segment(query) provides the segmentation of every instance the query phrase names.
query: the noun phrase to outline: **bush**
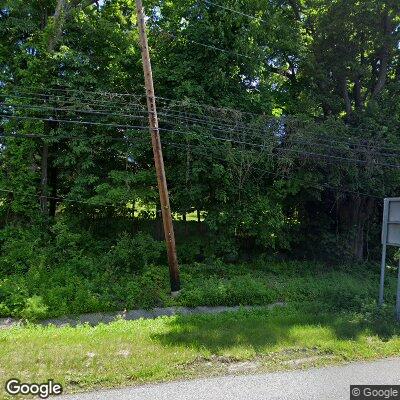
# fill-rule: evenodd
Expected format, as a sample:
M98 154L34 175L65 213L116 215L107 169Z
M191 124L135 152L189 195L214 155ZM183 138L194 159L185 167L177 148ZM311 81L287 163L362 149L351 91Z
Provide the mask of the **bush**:
M161 255L165 252L165 245L142 233L132 236L124 234L113 244L104 240L96 239L87 231L66 225L61 218L51 229L51 233L44 239L35 230L24 228L11 228L2 232L2 253L0 257L0 272L3 277L0 281L0 316L13 316L31 320L62 315L115 310L124 308L149 307L162 304L168 289L167 267L152 267L151 264L162 259Z
M10 227L2 230L0 235L2 255L0 258L0 272L1 276L4 276L16 273L26 273L32 266L42 264L46 256L44 249L45 248L43 236L39 229L31 228Z
M24 319L32 321L44 318L47 314L48 308L43 302L42 297L36 295L27 299L26 302L25 307L21 310L20 315Z
M156 241L150 235L143 233L138 233L136 236L130 236L125 234L120 237L116 244L112 246L108 253L103 260L108 266L118 270L128 272L137 271L148 265L160 262L161 256L165 251L165 243Z
M292 302L316 302L323 303L331 309L338 310L361 310L363 306L375 298L377 291L377 282L371 281L370 276L358 277L341 272L331 272L317 277L304 277L292 278L282 285L279 289L282 297L287 301Z
M25 308L26 300L29 296L25 280L21 277L17 276L13 278L6 278L0 281L0 310L1 316L20 316L21 311Z
M71 314L176 305L188 306L251 305L264 305L283 300L289 303L317 304L328 310L351 310L359 312L376 298L379 278L375 266L328 268L317 263L289 261L279 262L263 257L253 264L227 264L218 259L212 258L205 264L193 263L181 267L182 293L178 299L170 299L168 268L165 262L165 245L142 233L135 235L124 234L112 242L96 237L89 232L70 227L60 221L52 229L51 233L40 237L35 229L9 228L2 232L2 250L0 261L0 316L14 316L30 320ZM394 303L396 282L388 273L387 298L390 303ZM194 241L194 252L199 251Z
M132 277L124 288L124 293L120 293L120 299L124 301L124 307L128 309L143 308L147 309L159 306L163 306L167 301L167 296L169 289L168 268L165 266L149 266L144 269L141 274L138 274Z
M225 305L229 306L240 305L259 305L272 303L277 300L277 294L275 290L269 286L264 280L256 279L250 275L235 276L230 279L215 277L193 279L185 282L184 289L179 300L180 304L185 306L194 307L200 305L214 306Z

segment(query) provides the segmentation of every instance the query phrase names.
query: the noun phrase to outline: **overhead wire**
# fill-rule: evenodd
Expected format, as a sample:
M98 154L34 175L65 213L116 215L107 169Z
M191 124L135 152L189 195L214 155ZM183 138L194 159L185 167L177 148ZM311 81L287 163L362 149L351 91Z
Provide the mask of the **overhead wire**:
M108 204L91 202L90 200L85 200L69 199L65 197L55 196L42 195L36 194L28 194L25 192L19 192L14 190L8 189L1 189L0 187L0 192L10 193L15 194L20 194L26 196L26 195L42 199L44 198L50 200L54 200L60 203L66 202L67 203L71 203L84 204L93 206L102 207L113 208L126 207L129 201L123 203L117 204Z
M276 152L296 152L299 154L313 157L322 158L366 165L372 165L398 169L400 165L391 163L378 162L374 160L367 161L349 157L345 157L332 154L325 154L289 148L277 148ZM23 116L7 115L3 114L3 117L7 118L24 119L29 119L45 121L72 123L87 125L94 125L101 126L122 128L126 129L147 130L147 127L135 125L109 123L88 121L64 119L52 117L50 118L27 116ZM201 133L199 133L200 136L219 141L230 142L236 144L260 148L265 148L266 144L255 143L250 141L240 140ZM158 130L168 132L175 133L186 136L187 132L186 132L160 127ZM393 156L384 154L383 156Z
M379 145L377 148L376 143L369 143L365 141L346 139L348 140L337 140L325 138L314 138L313 139L320 142L331 143L335 143L343 145L353 145L366 148L373 147L379 149L384 149L396 151L400 151L399 147L398 149L391 146ZM189 121L193 119L193 122L198 122L203 124L209 126L214 123L209 118L201 120L201 118L196 118L190 117L191 114L185 113L190 116L182 116L182 113L174 114L173 115L174 111L169 110L169 113L163 112L163 107L160 107L161 111L157 114L162 115L185 119ZM214 125L220 126L220 129L231 129L232 125L223 125L215 123ZM218 110L223 111L242 112L231 109L225 109L215 109ZM242 127L246 125L234 124L235 128L238 129L237 126ZM140 111L144 113L146 112L143 105ZM253 130L254 132L254 128L250 128L246 127L246 131ZM203 115L195 114L199 117L204 117ZM367 131L367 129L363 129L363 132ZM102 104L111 104L106 102ZM260 117L259 113L254 115L256 115ZM116 93L112 93L112 95L116 95ZM353 130L358 128L350 128ZM89 113L89 110L84 112ZM89 105L88 102L84 104ZM118 108L118 105L114 106ZM305 140L304 143L308 143Z
M204 0L205 3L209 4L214 6L236 14L250 18L254 20L257 20L267 23L267 21L259 17L238 11L234 9L224 6L221 5L217 3L213 2L209 0Z
M342 157L333 155L314 152L310 152L302 150L286 148L276 148L275 152L294 152L301 155L316 158L324 158L330 162L337 161L364 165L369 166L379 166L392 169L400 169L400 165L398 164L377 162L374 160L370 160L370 161L347 157ZM31 119L43 121L61 122L94 125L112 127L116 127L128 129L148 129L147 127L128 125L114 124L95 122L88 121L66 120L55 118L44 118L24 116L8 116L5 118L27 119ZM266 145L252 142L223 137L213 136L215 135L202 135L209 139L243 145L261 149L265 149ZM162 131L181 134L185 134L185 132L161 127L158 130Z
M96 203L89 200L85 200L69 199L65 197L59 196L35 195L35 197L40 198L44 198L61 202L84 204L93 206L106 207L117 208L122 207L126 207L129 202L130 201L126 201L122 203L116 204L110 205L112 204ZM336 187L322 183L317 186L312 187L315 189L319 189L324 188L336 191L337 192L342 192L356 194L362 196L374 198L378 199L382 199L382 196L379 196L358 191L351 190L343 188ZM260 172L264 174L270 175L276 178L282 178L277 173L266 171L262 169L252 166L248 168ZM182 148L186 145L172 142L167 142L163 141L163 145L164 145ZM216 157L208 152L206 153L199 153L209 158L216 159L222 161L228 161L225 159ZM16 193L15 191L8 189L0 189L1 192ZM309 184L310 182L296 178L299 181ZM27 138L32 138L32 134L31 136L23 135ZM193 150L193 146L190 146L190 149ZM26 192L20 194L26 195Z
M249 59L253 59L254 57L252 56L225 49L209 44L190 39L186 37L181 37L171 32L167 31L159 26L156 26L156 29L163 33L164 33L176 40L181 40L185 41L213 50L223 52L223 53L241 57Z
M362 196L375 198L378 199L382 199L382 196L375 195L368 193L341 188L328 185L324 183L319 183L318 187L314 187L314 189L320 189L321 187L333 190L340 192L340 191L350 193L357 194ZM248 168L264 174L271 175L276 178L281 177L275 172L270 172L263 169L252 166ZM187 149L187 144L179 144L175 143L164 142L162 143L175 147ZM226 162L227 160L221 157L216 157L209 153L211 152L204 153L203 151L202 155L215 159ZM296 176L296 180L305 183L311 183L297 177ZM190 145L189 149L192 149L194 146Z
M252 132L257 134L260 131L255 128L239 124L231 125L220 125L207 119L192 118L170 113L171 112L165 112L161 109L159 113L160 119L166 122L171 122L166 118L162 118L165 116L187 121L190 122L202 124L210 128L210 130L217 131L226 131L227 129L233 132L242 133ZM116 117L137 118L144 119L145 117L141 115L124 114L116 113L111 113L106 110L96 110L92 109L88 110L57 107L41 106L25 105L13 104L9 107L19 108L44 109L66 111L90 114L96 114ZM314 143L303 139L295 138L289 138L289 141L312 145L315 145L315 142L322 146L327 147L329 143L336 143L344 146L353 144L351 142L330 139L316 138L314 136ZM373 145L378 150L386 149L396 151L400 151L400 149L388 146L379 146ZM366 143L355 143L354 144L364 148L373 147ZM395 156L395 154L381 153L379 155L387 157ZM337 147L332 146L329 148L337 150ZM139 111L145 113L147 113L145 109ZM318 142L326 142L324 144Z

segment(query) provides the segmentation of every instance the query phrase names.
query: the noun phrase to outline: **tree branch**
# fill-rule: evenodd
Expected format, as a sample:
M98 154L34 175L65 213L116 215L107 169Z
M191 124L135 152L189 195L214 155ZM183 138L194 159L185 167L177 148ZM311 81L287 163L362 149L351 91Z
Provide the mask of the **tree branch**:
M300 21L301 19L301 7L298 1L299 0L289 0L289 3L293 11L294 15L296 19L296 20Z
M71 9L72 8L80 7L82 9L94 4L96 4L98 7L98 0L70 0Z
M343 75L339 76L339 80L340 90L342 94L345 104L345 108L347 116L349 116L352 112L351 100L350 99L347 86L347 79L344 73Z
M362 110L363 106L363 101L361 91L361 76L359 75L357 75L354 81L354 88L353 92L354 96L356 110L358 111Z
M377 80L372 92L371 98L375 97L381 92L385 85L387 77L389 64L389 57L390 53L389 48L389 40L392 33L392 28L391 19L387 11L386 11L384 15L382 20L384 35L384 42L380 50L379 59L380 63L379 68L379 72Z
M292 80L296 78L295 75L293 75L291 70L290 69L286 70L279 69L279 68L268 65L268 68L271 72Z
M53 18L53 31L49 38L48 44L47 48L50 53L54 52L55 48L61 37L64 24L66 17L67 5L66 0L58 0Z

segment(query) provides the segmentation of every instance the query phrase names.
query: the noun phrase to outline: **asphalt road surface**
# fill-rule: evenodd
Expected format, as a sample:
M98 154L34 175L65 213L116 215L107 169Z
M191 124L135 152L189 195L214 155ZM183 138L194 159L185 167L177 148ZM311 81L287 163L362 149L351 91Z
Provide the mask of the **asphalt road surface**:
M400 359L392 358L373 362L355 363L339 366L297 371L241 376L231 376L166 383L110 390L106 390L76 395L62 396L61 399L98 400L109 400L113 399L124 400L238 400L332 400L350 399L350 385L375 385L382 384L391 385L400 385Z

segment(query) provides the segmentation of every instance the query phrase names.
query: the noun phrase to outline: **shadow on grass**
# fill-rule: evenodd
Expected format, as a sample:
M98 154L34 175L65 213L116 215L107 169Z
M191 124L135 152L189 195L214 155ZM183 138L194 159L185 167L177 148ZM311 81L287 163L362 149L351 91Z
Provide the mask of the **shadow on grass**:
M389 340L392 336L400 333L399 326L392 320L380 319L370 321L355 314L345 313L329 313L311 308L289 307L284 309L247 312L229 313L216 316L208 315L186 317L180 316L168 322L168 329L162 333L155 334L151 337L165 346L174 346L181 345L198 349L207 350L216 355L222 351L237 348L250 349L256 353L291 348L305 348L316 349L320 348L329 351L341 346L345 342L358 342L366 345L365 336L376 336L383 342Z

